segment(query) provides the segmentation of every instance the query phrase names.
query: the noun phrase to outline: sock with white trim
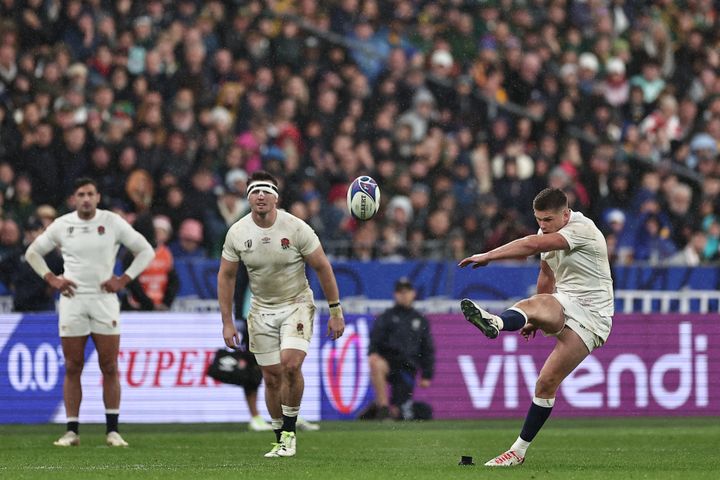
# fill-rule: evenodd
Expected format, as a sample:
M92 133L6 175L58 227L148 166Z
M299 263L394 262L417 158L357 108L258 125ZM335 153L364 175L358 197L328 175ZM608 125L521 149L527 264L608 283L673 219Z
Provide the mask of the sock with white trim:
M300 406L291 407L291 406L282 405L283 419L282 431L292 432L296 432L296 426L297 418L299 414Z
M282 431L283 422L283 419L281 418L272 418L271 420L271 424L272 428L275 433L276 437L276 440L279 444L280 440Z
M79 434L79 418L77 417L67 417L67 431L71 431L75 433L75 434Z
M106 409L105 413L106 419L106 434L114 431L119 433L118 425L119 421L119 409Z
M534 397L523 426L520 435L511 448L519 454L524 457L527 449L550 415L556 398L545 399Z

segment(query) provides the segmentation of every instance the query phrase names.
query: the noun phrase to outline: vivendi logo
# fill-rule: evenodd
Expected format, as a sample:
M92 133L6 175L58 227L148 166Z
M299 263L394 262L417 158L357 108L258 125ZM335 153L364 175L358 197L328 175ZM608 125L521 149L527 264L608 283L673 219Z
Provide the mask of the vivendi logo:
M585 359L562 383L553 415L580 416L675 415L718 415L720 411L720 350L712 345L713 338L720 338L720 318L716 315L616 315L608 343ZM509 417L523 414L532 398L537 377L554 344L552 339L538 337L526 343L517 335L505 333L496 341L489 341L476 333L471 326L460 323L456 315L430 315L430 321L436 344L436 358L444 374L435 378L430 388L416 391L416 398L432 404L436 418L476 418Z
M369 342L369 330L367 317L359 316L355 317L351 316L346 321L346 328L343 336L334 342L327 340L321 348L321 361L323 396L323 418L346 418L354 416L367 402L367 397L369 393L369 370L367 356Z

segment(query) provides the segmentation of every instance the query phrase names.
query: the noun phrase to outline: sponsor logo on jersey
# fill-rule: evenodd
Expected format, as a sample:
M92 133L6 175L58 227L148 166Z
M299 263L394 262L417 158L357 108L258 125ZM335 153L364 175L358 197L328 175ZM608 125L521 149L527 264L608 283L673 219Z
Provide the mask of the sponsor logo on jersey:
M271 238L269 237L263 237L261 240L262 243L265 244L269 244L271 242Z
M282 249L287 249L290 247L290 243L289 239L285 238L282 238L280 242L281 244Z

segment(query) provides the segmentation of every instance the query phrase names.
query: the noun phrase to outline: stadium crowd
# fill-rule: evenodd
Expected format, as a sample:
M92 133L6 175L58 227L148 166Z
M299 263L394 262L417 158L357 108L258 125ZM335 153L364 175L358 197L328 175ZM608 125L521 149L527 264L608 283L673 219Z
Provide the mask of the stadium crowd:
M148 0L1 0L0 17L0 259L22 248L24 226L51 220L73 207L67 203L75 177L90 176L99 183L104 207L122 213L129 221L148 216L175 258L217 257L227 228L248 211L245 191L248 175L263 168L282 179L282 206L314 227L332 257L361 259L438 258L457 259L494 247L538 228L528 210L535 193L547 186L561 187L570 195L573 208L587 214L605 229L613 262L691 265L717 260L720 241L720 2L711 0L656 1L588 0L338 0L331 2L275 0ZM371 174L381 186L383 205L374 220L360 223L350 218L344 203L348 184L359 174Z

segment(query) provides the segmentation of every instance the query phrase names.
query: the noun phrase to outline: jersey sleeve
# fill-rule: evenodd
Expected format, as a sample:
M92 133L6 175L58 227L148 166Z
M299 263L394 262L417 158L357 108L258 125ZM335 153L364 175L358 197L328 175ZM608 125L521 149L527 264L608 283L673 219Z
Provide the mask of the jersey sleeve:
M112 221L117 231L117 241L126 247L130 248L130 245L135 244L139 241L139 238L144 239L141 234L137 231L122 217L116 214L112 213Z
M234 245L235 245L234 239L235 235L234 236L235 228L230 228L227 233L225 239L223 246L221 255L225 260L236 263L240 261L240 256L238 255Z
M558 233L564 237L568 243L569 249L572 250L586 245L595 239L595 235L593 229L588 225L579 222L575 223L569 224L559 230Z
M317 235L314 231L308 224L301 220L298 219L299 227L296 233L296 243L299 253L303 256L307 256L316 250L321 244Z
M34 247L39 254L43 256L45 255L54 249L61 246L60 235L62 228L59 221L56 220L48 226L46 230L37 237L33 243Z

